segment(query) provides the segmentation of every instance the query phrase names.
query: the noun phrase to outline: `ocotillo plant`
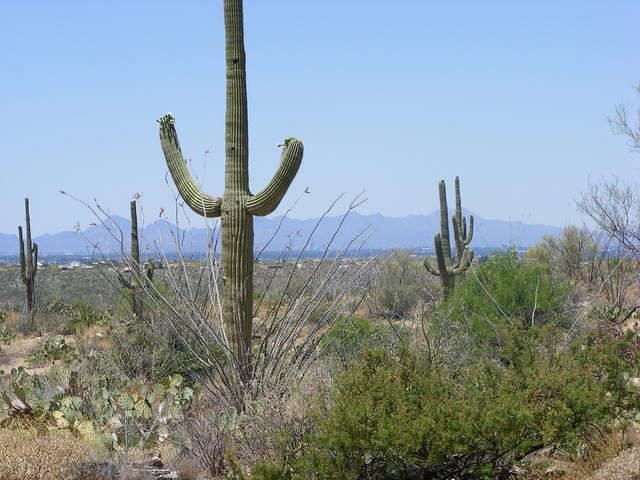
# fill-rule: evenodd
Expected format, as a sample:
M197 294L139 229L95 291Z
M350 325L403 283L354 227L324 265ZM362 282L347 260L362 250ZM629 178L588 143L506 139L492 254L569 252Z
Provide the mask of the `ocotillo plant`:
M259 193L252 195L249 189L247 100L245 55L243 33L243 0L224 0L224 16L226 43L226 82L225 189L222 197L211 196L202 192L189 174L182 155L174 125L175 119L169 114L159 119L161 144L169 170L181 196L193 211L206 217L221 217L223 285L223 320L228 344L238 364L241 377L246 381L250 375L253 295L253 215L264 216L275 210L296 174L303 156L303 143L290 137L284 141L281 163L270 183Z
M469 267L473 259L473 251L465 247L471 240L473 232L473 217L470 218L470 227L468 236L466 229L466 221L462 215L459 185L459 181L456 176L456 213L453 218L454 234L457 251L455 262L452 261L448 221L448 210L445 183L443 179L439 185L441 231L435 235L434 240L437 263L437 268L433 267L428 259L424 259L424 266L430 273L439 277L446 297L451 293L455 286L455 276L464 273Z
M142 319L143 313L143 304L140 297L141 293L140 288L142 281L152 281L154 270L154 262L150 259L143 274L140 262L140 257L138 233L137 208L136 200L131 200L130 205L131 235L131 265L132 275L131 280L127 280L120 273L118 277L124 287L130 291L132 309L135 319Z
M21 280L25 284L26 290L26 304L28 312L32 312L35 306L35 279L38 266L38 245L32 242L31 233L29 205L29 199L25 197L25 212L26 234L26 246L24 240L22 226L18 226L20 263Z

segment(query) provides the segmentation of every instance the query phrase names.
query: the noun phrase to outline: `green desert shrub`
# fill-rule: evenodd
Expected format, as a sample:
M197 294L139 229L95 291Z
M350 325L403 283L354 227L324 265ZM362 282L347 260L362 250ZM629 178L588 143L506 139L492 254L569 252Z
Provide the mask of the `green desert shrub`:
M466 365L454 371L430 367L420 355L406 349L398 352L372 351L339 378L333 395L316 409L317 431L308 438L307 446L293 470L292 478L354 479L359 478L449 478L472 474L477 478L492 478L522 457L544 445L556 444L570 450L578 447L581 435L595 424L607 426L638 406L638 400L623 381L623 373L638 370L622 354L629 345L622 342L603 344L585 342L561 353L549 356L532 354L542 348L536 338L530 338L512 353L519 360L508 366L489 360Z
M443 303L441 310L448 321L468 323L481 338L496 338L496 332L505 327L535 327L551 323L557 324L563 321L562 315L567 289L564 283L553 277L540 266L528 264L517 258L514 251L498 254L469 273L463 282L457 286L448 301Z
M398 340L395 336L389 325L360 317L341 318L323 340L323 346L327 355L338 361L342 367L346 367L351 362L361 356L364 351L386 347L391 345ZM405 332L397 326L401 341L403 336L407 336Z

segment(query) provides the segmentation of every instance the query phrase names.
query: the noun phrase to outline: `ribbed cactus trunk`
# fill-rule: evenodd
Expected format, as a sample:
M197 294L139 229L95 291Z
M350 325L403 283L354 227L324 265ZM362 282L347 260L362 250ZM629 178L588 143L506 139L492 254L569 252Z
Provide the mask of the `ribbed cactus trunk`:
M440 180L439 187L440 213L440 232L435 235L434 242L437 264L436 269L431 265L428 259L424 259L424 266L432 274L440 277L445 297L449 297L455 286L455 277L464 273L471 265L473 258L473 251L465 247L471 242L473 234L473 216L470 217L470 229L467 235L466 220L462 215L459 179L457 176L455 180L456 204L456 212L452 219L456 249L456 261L452 262L447 199L446 194L446 186L444 180Z
M246 71L246 64L243 33L243 15L242 0L225 0L224 5L224 15L226 38L226 107L225 122L226 126L225 145L225 190L223 195L221 216L224 313L228 339L241 364L246 365L249 360L252 325L253 290L253 220L245 207L249 194L248 157L248 125Z
M169 114L159 120L161 141L167 164L178 189L185 202L197 213L206 217L221 217L223 284L223 318L228 345L232 351L240 369L241 377L246 380L250 377L251 363L251 342L253 299L253 215L268 215L277 207L286 192L300 165L303 153L303 144L294 138L285 139L280 166L267 187L256 195L252 195L249 188L248 153L248 123L245 55L243 33L243 13L242 0L224 0L224 14L226 45L225 186L222 199L202 193L191 177L185 165L175 129L173 117Z
M132 310L135 318L141 319L143 314L142 309L143 308L141 300L139 296L140 292L136 287L137 285L136 280L139 276L141 271L140 264L140 259L138 233L137 208L136 202L134 199L130 204L131 236L131 253L132 267L134 270L129 288L131 299Z
M131 236L130 254L131 272L130 280L128 280L119 272L118 277L123 287L129 290L130 301L134 318L138 320L143 320L144 308L144 303L141 297L141 291L142 287L153 280L154 262L150 259L144 272L140 261L140 254L138 230L137 207L137 203L134 199L130 204Z
M37 270L38 250L37 244L32 242L30 220L29 203L29 199L25 198L26 247L23 235L22 226L18 226L21 281L24 283L26 290L26 306L28 312L33 312L35 305L35 278Z
M442 252L438 257L438 263L440 263L440 257L442 257L444 268L439 268L440 275L442 284L446 294L453 290L455 284L455 280L452 270L452 264L449 228L448 207L446 193L446 186L443 179L439 184L440 221L440 235L438 239L435 239L436 245L436 251ZM439 240L440 245L437 244Z

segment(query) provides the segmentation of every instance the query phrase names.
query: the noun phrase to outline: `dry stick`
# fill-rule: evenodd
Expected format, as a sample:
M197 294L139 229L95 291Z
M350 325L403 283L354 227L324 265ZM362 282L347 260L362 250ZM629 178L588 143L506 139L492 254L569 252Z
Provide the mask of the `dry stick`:
M328 275L318 288L316 292L316 297L318 300L318 305L321 300L320 295L323 291L331 277L335 271L339 270L339 266L338 262L334 261L332 266L334 267L334 271L329 273ZM356 235L347 245L337 260L342 259L350 247L367 229L366 226L361 232ZM301 313L300 318L294 325L295 330L301 322L301 320L304 316L310 304L309 302ZM297 295L301 299L304 292L300 291ZM307 279L307 284L310 283L310 279L311 278ZM316 309L314 308L312 311Z
M199 326L192 320L190 325L184 320L184 316L175 309L169 300L162 296L153 284L146 292L151 299L156 299L155 312L161 305L160 312L169 312L173 320L168 323L173 332L187 350L197 361L203 367L214 367L223 383L228 386L229 391L232 383L226 374L225 364L217 360L217 354L204 339L206 336L200 327L205 326L208 334L213 336L216 342L226 353L230 353L226 343L219 333L209 328L208 322L202 321ZM182 251L178 233L171 232L175 244L178 251L178 259L184 275L184 282L188 290L188 295L184 295L178 287L178 282L175 278L171 268L166 268L167 277L184 304L192 311L192 315L186 315L189 319L200 314L198 307L192 302L193 292L189 279L186 263ZM70 195L66 194L86 206L101 223L109 233L120 245L123 258L128 262L129 258L124 249L124 234L120 228L103 208L98 205L95 210L89 204ZM176 326L181 324L187 327L193 334L196 343L209 352L208 359L203 357L192 347L192 339L186 338ZM120 235L115 235L105 220L109 220L117 229ZM99 251L106 258L98 246L94 246ZM170 264L164 255L165 263ZM214 358L214 365L210 362ZM157 298L161 299L158 304Z
M188 292L186 296L180 289L165 254L161 254L167 267L165 271L167 278L183 303L193 314L185 315L177 311L169 300L162 295L153 284L143 283L148 287L143 289L152 303L155 312L159 312L165 315L169 314L169 327L194 359L203 367L214 368L216 375L215 380L222 381L225 390L220 389L214 381L206 385L208 390L217 398L227 400L226 394L233 393L235 382L228 376L225 363L218 359L218 352L211 350L210 345L204 340L208 335L212 336L216 344L221 347L228 361L231 356L225 339L217 332L211 328L208 322L204 321L197 306L193 302L193 293L189 279L181 243L179 239L180 233L170 232L178 252L179 266L183 269L184 283L187 287ZM126 252L124 245L124 234L120 228L106 211L96 202L95 208L88 203L69 194L61 192L85 206L103 226L108 233L118 244L125 263L130 263L130 259ZM194 335L192 339L186 338L176 326L183 325ZM208 358L204 358L192 345L194 339L208 354ZM97 244L93 249L98 251L104 260L108 258ZM200 318L201 322L196 323L193 318ZM154 338L158 345L162 345L158 339ZM191 373L196 375L195 370ZM185 318L189 319L188 323Z
M279 222L277 227L272 235L258 253L254 259L254 263L257 262L260 257L265 250L272 242L275 238L279 232L287 216L292 210L295 205L296 205L298 200L295 201L293 206L287 209L287 210L281 218ZM274 270L273 274L257 303L257 306L254 306L253 312L253 316L255 316L263 302L269 289L271 284L277 273L277 270ZM261 324L259 327L263 325Z
M299 199L296 199L292 206L288 208L281 218L279 222L277 227L272 235L269 239L254 258L254 262L257 262L261 255L272 242L275 238L279 232L282 226L288 215L295 207Z
M510 322L514 319L507 313L505 311L499 303L488 290L482 282L478 276L475 270L473 270L474 277L483 290L487 295L490 299L496 306L502 315Z
M361 205L364 201L357 202L359 195L358 195L351 204L341 219L338 226L334 232L312 274L308 277L306 281L293 296L294 299L301 297L308 287L311 281L319 270L330 250L330 248L341 229L347 217L357 206ZM367 226L352 239L350 241L340 255L341 259L356 239L360 237L368 228ZM296 263L303 254L311 240L311 236L310 236L300 253ZM288 314L288 309L286 309L284 315Z
M334 261L332 265L334 271L329 273L330 277L326 278L321 285L317 288L315 297L310 300L300 314L299 318L289 330L289 338L280 346L276 360L276 366L279 361L282 366L285 352L289 350L294 344L301 330L303 323L307 321L310 314L319 306L322 299L321 295L327 286L327 283L334 274L339 271L339 261ZM338 318L339 314L334 313L337 307L350 289L348 285L347 287L343 288L340 295L335 298L331 306L327 309L316 323L311 331L306 336L303 342L294 353L293 364L297 358L301 353L303 361L310 356L311 352L320 340L314 341L318 332L327 322L327 317ZM344 256L353 243L366 229L366 227L360 234L350 241L341 254L339 260ZM307 308L317 299L318 302L312 310L307 313ZM346 274L346 270L335 279L340 280ZM358 278L357 272L352 280ZM309 343L311 343L311 348L307 348ZM368 263L372 263L371 259ZM356 306L353 311L358 307Z
M342 193L338 198L333 201L329 207L321 216L316 223L309 236L304 246L302 252L311 239L322 221L328 214L343 195ZM273 314L273 318L277 318L279 310L280 309L289 286L293 275L294 269L290 274L283 290L283 292L278 301L275 309ZM260 346L257 356L259 356L263 353L262 350L268 339L273 332L274 328L272 324L269 329L265 335L264 339Z
M531 327L534 327L536 308L537 310L537 302L538 296L539 282L540 280L538 276L536 287L534 299L534 305L531 316Z
M293 299L298 299L310 283L312 277L316 274L323 263L335 238L341 229L348 214L355 208L363 202L357 203L359 194L350 205L347 211L343 216L339 224L325 248L319 261L311 275L299 290L294 294L283 315L283 318L286 318L290 312L293 305ZM305 250L309 244L314 234L320 223L343 195L340 195L318 221L316 225L307 239L294 264L297 264ZM284 289L273 315L274 320L278 318L278 314L291 281L295 272L295 266L291 271ZM276 342L269 353L273 353L274 349L277 349L278 345ZM264 345L271 333L271 329L265 337Z
M336 277L335 273L339 271L339 260L350 247L355 239L353 239L338 259L332 262L330 271L310 299L301 301L310 282L318 273L318 267L306 281L307 287L298 290L289 304L287 311L280 319L274 318L273 336L275 341L270 344L264 340L261 344L262 353L257 359L256 370L260 372L258 386L264 390L265 377L276 379L278 385L282 384L297 369L299 374L303 375L305 370L304 364L319 341L316 337L318 330L327 324L327 317L335 314L336 307L340 302L351 286L342 287L342 294L335 299L333 304L317 322L314 329L306 334L302 344L295 346L295 342L299 336L303 326L308 320L309 316L318 306L324 291L330 286L328 282L332 279L339 279L347 273L345 272ZM285 355L293 349L294 357L285 363ZM296 309L296 305L302 305L302 312L291 313Z
M564 338L563 343L565 346L568 341L570 333L571 333L578 321L580 321L586 313L588 308L593 304L599 295L602 291L605 285L608 280L615 272L621 263L619 261L609 274L603 281L598 291L588 303L580 314L576 318L567 332Z
M304 340L303 347L308 342L312 343L306 351L306 356L308 357L315 349L324 336L324 335L316 339L316 334L323 325L327 323L326 321L327 317L331 314L336 306L341 304L342 299L344 298L349 290L349 288L344 288L340 296L334 300L333 304L323 315L318 323L312 331L312 335L310 335ZM369 266L373 263L374 259L370 259L354 274L347 286L348 287L355 283L358 279L363 278L363 274L368 270ZM351 317L362 303L367 293L365 290L357 301L352 303L352 307L349 313L349 317ZM300 351L304 354L304 349ZM302 358L303 362L306 358Z

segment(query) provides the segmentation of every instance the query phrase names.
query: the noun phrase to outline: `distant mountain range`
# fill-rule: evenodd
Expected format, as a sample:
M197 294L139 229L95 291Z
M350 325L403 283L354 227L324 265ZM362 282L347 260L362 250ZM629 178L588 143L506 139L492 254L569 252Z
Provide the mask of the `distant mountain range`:
M432 249L434 234L439 231L439 212L428 215L411 215L404 217L386 217L380 214L364 215L352 212L348 216L331 244L330 249L344 248L357 235L362 234L352 245L359 247L366 237L365 249L421 248ZM303 220L279 217L266 218L257 216L254 223L256 251L262 249L273 236L271 243L266 247L267 251L299 250L317 224L317 228L308 245L308 250L322 250L328 245L343 217L326 217L318 224L318 219ZM55 234L45 234L34 239L38 244L41 255L84 254L91 253L96 245L103 254L113 255L120 251L120 238L124 243L125 250L129 248L130 232L130 222L126 218L115 216L105 225L97 224L79 232L65 231ZM561 231L560 227L487 219L475 215L475 233L471 245L480 248L498 248L507 246L526 247L533 245L545 235L558 235ZM168 254L177 252L176 241L179 237L182 252L199 253L205 251L213 235L205 228L193 228L177 230L176 226L164 220L159 220L143 228L140 248L151 254L159 249ZM18 235L0 234L0 255L16 255L18 251Z

